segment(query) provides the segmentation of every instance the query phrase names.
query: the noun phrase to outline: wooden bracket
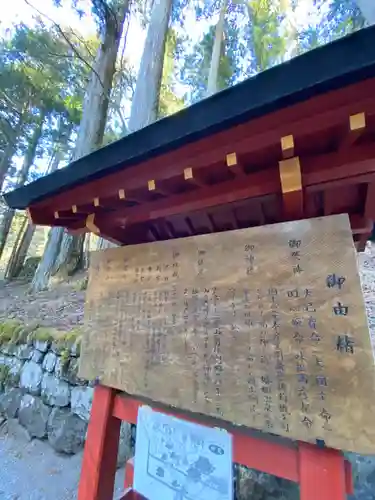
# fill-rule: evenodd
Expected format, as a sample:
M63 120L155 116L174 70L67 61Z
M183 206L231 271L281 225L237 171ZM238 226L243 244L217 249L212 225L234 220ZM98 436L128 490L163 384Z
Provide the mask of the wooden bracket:
M89 214L86 219L86 224L85 224L88 230L93 233L96 234L100 235L100 230L96 224L94 222L95 218L95 214L93 213L91 214Z
M166 196L167 193L158 185L157 187L156 182L154 179L148 181L148 190L149 192L153 192L159 194L163 196Z
M282 191L283 194L295 191L300 191L302 188L302 179L300 166L300 162L298 157L294 157L279 162L279 169Z
M341 141L337 150L341 151L353 145L366 129L366 117L364 112L362 112L349 116L349 127Z
M237 159L237 155L234 151L233 153L227 154L226 157L226 162L227 166L230 170L232 172L237 176L243 177L246 176L243 166Z
M302 177L299 158L297 157L293 157L279 162L279 171L283 201L285 215L287 219L298 219L303 217L303 200L302 181Z
M201 176L190 167L184 169L184 180L190 184L194 185L198 187L201 187L205 185L205 183L202 179Z
M349 124L350 130L351 132L360 130L364 130L366 127L366 119L365 114L366 113L362 112L357 114L349 116Z
M294 139L293 135L288 135L283 137L282 137L280 141L281 144L282 156L285 160L294 156Z

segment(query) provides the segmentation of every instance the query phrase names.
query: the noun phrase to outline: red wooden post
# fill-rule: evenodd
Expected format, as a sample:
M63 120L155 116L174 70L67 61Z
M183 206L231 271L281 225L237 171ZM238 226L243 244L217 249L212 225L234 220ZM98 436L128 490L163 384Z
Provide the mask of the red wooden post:
M124 494L119 500L148 500L134 490L130 488L126 490Z
M125 484L124 482L125 489L130 488L133 486L134 480L134 457L131 458L126 461L125 472Z
M300 442L299 445L299 472L300 494L301 500L342 500L346 499L346 489L345 466L343 454L337 450L329 449L323 449L316 446Z
M113 496L121 421L113 416L113 409L115 397L115 391L110 388L102 386L96 386L94 394L93 402L89 424L87 438L84 451L78 495L78 500L110 500Z

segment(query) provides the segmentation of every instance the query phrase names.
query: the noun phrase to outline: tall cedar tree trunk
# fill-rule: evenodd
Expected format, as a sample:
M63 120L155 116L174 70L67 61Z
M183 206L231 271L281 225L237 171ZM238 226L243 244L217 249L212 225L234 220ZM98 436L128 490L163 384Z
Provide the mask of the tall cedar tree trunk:
M27 150L25 154L23 164L18 178L17 187L20 187L24 185L27 179L30 168L34 161L39 140L41 136L45 114L42 114L37 125L34 130L29 142ZM0 259L2 256L11 226L15 212L13 209L9 209L4 212L0 225Z
M375 24L375 1L373 0L356 0L357 5L363 17L368 25L372 25Z
M1 160L0 165L0 191L2 190L5 178L11 165L11 161L16 151L16 147L23 123L23 119L24 117L22 112L16 124L15 130L14 128L13 133L13 139L9 140L5 149L4 154Z
M172 4L172 0L161 0L153 2L150 23L148 29L143 53L137 78L136 88L133 97L129 122L129 129L131 133L146 126L157 120L160 90L163 68L165 47Z
M11 255L6 268L5 275L5 279L10 280L16 278L19 274L21 270L27 255L28 250L35 232L35 226L27 222L27 220L25 217L26 229L24 224L22 225Z
M102 41L97 53L94 68L85 96L81 120L73 159L75 160L90 153L101 146L103 138L109 103L109 96L111 91L118 49L125 19L127 15L129 6L129 0L117 0L117 3L112 2L111 9L107 8L104 21L104 32L102 36ZM34 276L31 288L34 292L46 289L52 272L64 268L70 273L81 265L83 249L84 236L73 236L69 234L62 228L53 228L50 235L41 261Z
M214 94L218 91L218 80L220 61L222 50L222 46L224 35L224 27L225 17L227 6L227 0L223 0L223 3L220 12L219 19L215 31L215 35L212 53L210 66L207 85L207 90L206 97L210 96Z
M36 229L34 225L28 223L26 229L23 233L21 238L19 238L19 244L14 245L13 251L8 263L5 274L5 278L10 280L16 278L20 272L23 266L26 259L29 248ZM63 154L59 146L57 146L54 153L48 173L51 173L57 170L60 162L62 158ZM20 233L23 231L21 229Z
M128 129L131 133L146 126L153 122L157 119L159 104L160 91L163 69L165 48L172 5L172 0L161 0L152 3L152 8L150 22L148 29L143 53L137 78L136 87L132 101L131 112ZM97 244L97 251L114 246L112 243L100 237Z

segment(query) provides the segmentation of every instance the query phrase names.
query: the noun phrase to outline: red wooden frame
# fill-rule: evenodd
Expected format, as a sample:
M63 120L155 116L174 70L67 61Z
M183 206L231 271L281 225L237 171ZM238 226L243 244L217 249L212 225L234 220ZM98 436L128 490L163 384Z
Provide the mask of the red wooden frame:
M27 209L34 224L64 227L75 233L93 232L119 244L129 245L262 225L298 219L345 213L357 219L356 230L353 235L358 250L363 250L367 238L371 235L375 213L374 191L375 179L375 99L373 91L375 77L311 98L183 145L175 149L106 174L100 178L90 179L31 204ZM282 186L280 167L285 158L293 158L299 162L300 187L289 189ZM283 139L292 138L292 145L286 152L283 148ZM361 120L354 126L352 120L361 115ZM229 165L228 156L234 156Z
M234 462L296 482L300 483L301 500L342 500L353 491L350 463L344 460L343 454L337 450L322 448L302 442L282 444L257 437L250 436L240 431L231 431L233 438L233 458ZM116 465L121 420L136 424L139 406L145 403L132 397L120 395L113 389L98 385L95 390L83 460L78 496L78 500L110 500L113 496ZM140 500L142 497L131 489L133 474L133 461L129 461L126 468L125 485L127 489L121 499ZM202 423L192 415L185 415L169 410L155 408L155 410L176 415L181 418ZM211 425L205 421L204 425Z

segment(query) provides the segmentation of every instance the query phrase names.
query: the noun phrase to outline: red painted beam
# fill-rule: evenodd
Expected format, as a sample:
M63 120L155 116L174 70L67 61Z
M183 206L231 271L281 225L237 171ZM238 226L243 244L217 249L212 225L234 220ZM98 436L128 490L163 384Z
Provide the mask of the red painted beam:
M226 429L232 434L233 444L233 462L264 472L296 482L301 484L301 500L344 500L346 493L351 494L353 490L351 477L352 473L350 463L346 461L340 451L325 448L321 449L311 444L300 442L295 446L290 442L279 443L259 437L253 437L238 430ZM139 407L145 403L130 396L116 395L113 412L113 416L136 425ZM153 407L154 411L176 416L185 420L209 426L218 426L216 419L203 422L190 414L182 414L170 408L162 408ZM134 463L132 460L126 470L125 487L133 483ZM329 479L332 474L332 483L329 485ZM329 498L329 493L337 493Z
M71 200L80 200L84 203L97 197L115 196L119 185L125 186L127 191L137 189L147 189L147 183L150 178L160 181L183 175L184 169L189 165L195 170L206 169L214 165L225 165L225 155L234 151L239 155L265 150L271 146L279 144L280 138L292 133L298 142L298 137L311 135L332 128L346 122L349 115L365 110L367 116L375 114L375 99L373 95L374 78L309 100L253 120L249 122L177 149L116 173L74 188L53 197L53 201L49 199L40 202L35 206L42 207L54 206L54 210L68 209L71 205Z
M239 200L254 197L280 192L280 183L276 168L270 167L254 174L250 174L243 179L236 179L213 185L206 186L192 191L167 197L159 200L149 201L134 207L125 207L103 214L104 210L96 212L98 217L105 225L111 220L118 218L123 221L126 217L128 225L136 222L163 217L179 213L185 213ZM302 180L303 189L308 191L323 190L325 185L329 187L337 186L340 182L345 184L365 182L369 182L375 178L375 143L357 146L344 153L337 152L324 155L318 155L308 158L301 158ZM32 206L30 210L30 214L35 224L57 225L75 227L74 223L83 219L83 215L77 214L66 217L62 215L61 220L52 218L55 205L48 210Z
M342 152L337 152L321 155L313 156L309 158L301 158L302 178L304 188L314 185L320 185L330 181L351 177L364 174L375 173L375 142L359 146L355 146L350 150Z
M106 224L117 224L126 222L128 226L143 221L206 209L211 207L230 203L243 199L260 197L281 192L277 169L268 169L250 175L245 179L237 179L217 184L152 202L140 206L114 211L108 214L99 215L97 220L100 227L105 227ZM341 177L346 178L348 173L371 174L375 176L375 144L355 149L355 154L349 152L345 155L337 153L331 155L319 156L308 161L301 160L303 188L307 190L312 189L324 190L324 182L337 182ZM298 208L301 208L301 200L297 199ZM352 176L352 182L356 182L356 178ZM319 169L319 174L314 170ZM351 163L356 159L356 163Z
M259 172L250 176L244 182L244 179L237 179L202 188L189 192L172 196L136 207L115 211L108 214L98 215L97 221L99 226L104 228L107 223L113 224L124 223L130 225L148 220L152 220L173 215L192 212L219 205L232 203L238 200L269 195L280 191L280 181L276 171L268 171Z
M237 463L281 477L297 482L298 480L298 449L292 446L278 444L258 438L254 438L239 431L233 433L233 461ZM130 422L135 424L137 420L138 410L143 403L135 398L120 396L116 396L113 414L116 418ZM174 415L189 421L196 422L202 424L202 422L196 420L194 416L182 415L171 410L152 408L156 411L159 411L170 415ZM216 420L213 426L217 425ZM206 423L202 425L210 425Z
M372 220L375 220L375 182L372 182L367 185L366 199L364 212L366 217Z

